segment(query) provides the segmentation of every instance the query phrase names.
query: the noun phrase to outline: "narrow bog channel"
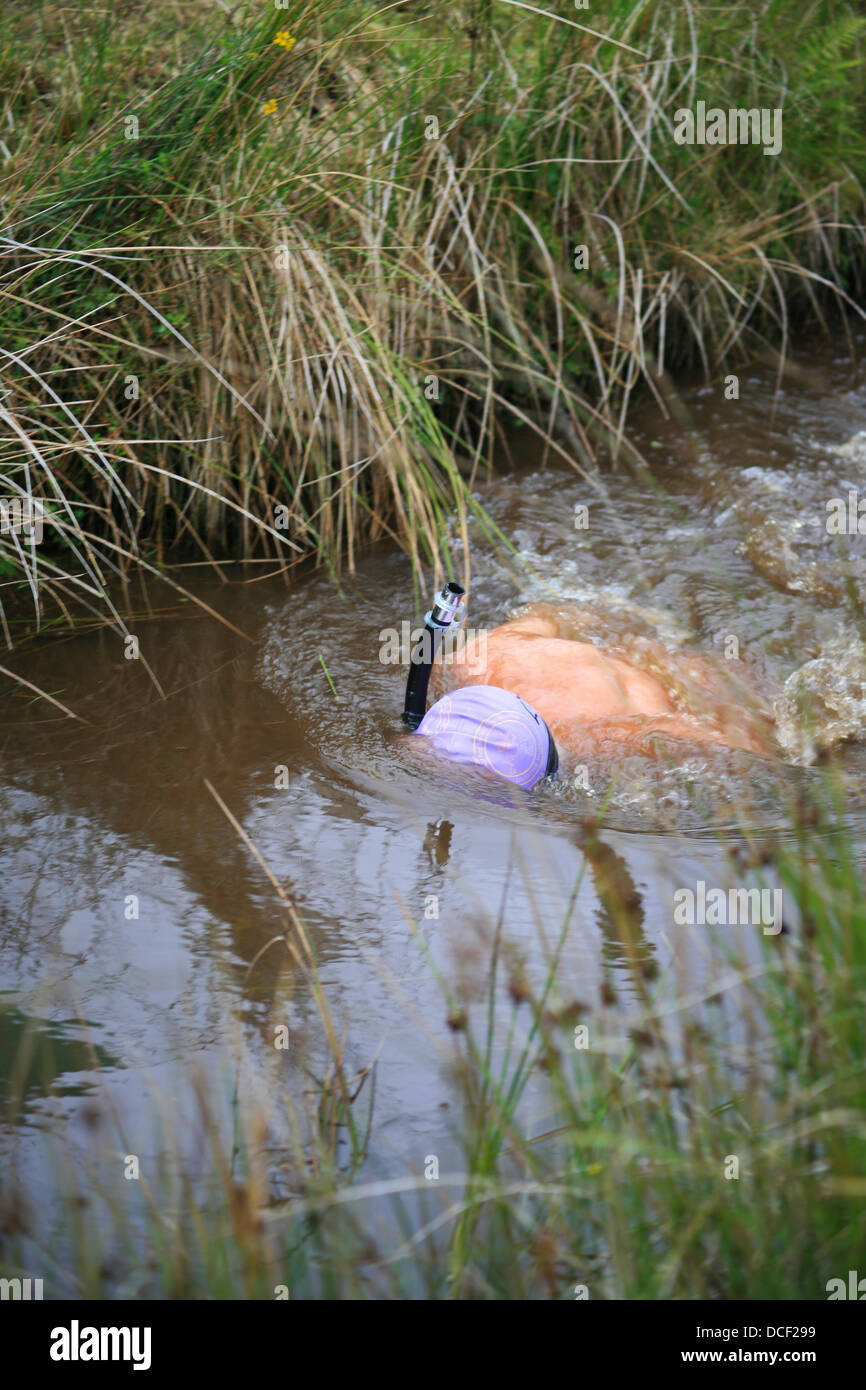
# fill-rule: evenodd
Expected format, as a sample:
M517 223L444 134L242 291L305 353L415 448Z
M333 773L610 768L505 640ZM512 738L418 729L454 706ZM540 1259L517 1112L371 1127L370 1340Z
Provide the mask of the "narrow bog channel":
M205 784L210 784L300 913L350 1074L363 1082L356 1103L366 1151L357 1182L419 1180L432 1154L444 1174L461 1170L461 1100L454 1072L460 1012L480 1017L487 1008L492 940L508 945L495 993L507 1007L519 967L538 982L559 951L553 1008L563 1017L563 1047L582 1018L602 1018L614 1050L651 999L676 1055L686 1014L724 1037L732 1076L762 1027L732 987L719 1010L704 1000L736 971L764 970L774 938L754 927L685 927L674 920L678 891L731 884L731 852L742 832L785 831L792 798L820 778L828 755L840 766L862 869L866 711L866 658L851 595L864 598L863 536L847 537L849 571L826 524L828 501L866 490L866 369L846 344L801 359L779 393L769 368L744 375L736 411L717 388L684 386L685 420L665 420L653 406L635 417L628 436L653 463L654 484L606 470L599 477L608 498L518 430L496 477L479 479L479 494L517 554L498 553L473 522L469 610L473 626L491 628L528 601L575 606L586 638L625 653L641 640L726 657L733 637L744 672L775 705L782 756L773 764L743 753L689 748L675 761L611 753L523 800L410 756L398 722L406 667L382 662L383 631L419 619L407 559L386 545L370 550L338 587L323 569L291 584L239 567L185 581L245 638L152 583L131 626L166 695L164 700L110 631L43 639L18 657L20 674L65 701L86 723L72 723L20 689L7 703L2 738L3 890L0 900L0 1051L24 1104L0 1129L2 1168L27 1175L30 1238L39 1243L56 1227L65 1184L93 1184L96 1155L137 1156L144 1173L173 1165L207 1196L206 1131L231 1135L239 1104L256 1094L267 1117L268 1205L293 1197L298 1176L280 1163L287 1120L273 1085L276 1028L289 1030L276 1061L280 1080L304 1107L328 1070L328 1051L316 1003L280 941L287 923L278 893ZM527 1087L519 1118L529 1134L555 1129L557 1110L541 1075ZM398 1254L405 1238L379 1196L383 1247ZM772 865L751 865L742 881L771 892L779 886ZM503 1056L512 1016L505 1006L493 1046ZM337 1134L337 1159L351 1160L350 1136ZM807 709L821 710L821 736L807 727ZM588 506L588 526L574 524L578 507Z

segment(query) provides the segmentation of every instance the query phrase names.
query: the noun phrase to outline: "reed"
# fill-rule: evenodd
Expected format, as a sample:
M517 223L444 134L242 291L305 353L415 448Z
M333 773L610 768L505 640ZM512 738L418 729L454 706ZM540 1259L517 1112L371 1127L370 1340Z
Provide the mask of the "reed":
M122 630L126 585L139 566L163 574L189 553L216 566L229 559L268 559L288 574L304 559L351 568L361 545L387 537L405 547L416 570L458 563L450 548L472 512L482 521L483 478L500 433L519 420L585 471L604 458L642 464L626 441L627 407L638 391L668 398L672 372L699 365L709 374L769 351L782 369L795 330L860 313L864 216L863 48L866 19L836 0L728 6L613 3L605 8L606 36L505 1L442 7L412 1L380 7L335 0L267 12L242 3L217 20L208 7L163 0L141 9L116 2L97 10L3 9L2 30L4 192L0 236L0 367L3 377L0 495L42 500L46 535L38 548L8 531L0 537L4 637L9 645L39 622L50 629L92 612ZM673 139L674 111L700 102L784 109L784 150L770 159L757 147L679 147Z

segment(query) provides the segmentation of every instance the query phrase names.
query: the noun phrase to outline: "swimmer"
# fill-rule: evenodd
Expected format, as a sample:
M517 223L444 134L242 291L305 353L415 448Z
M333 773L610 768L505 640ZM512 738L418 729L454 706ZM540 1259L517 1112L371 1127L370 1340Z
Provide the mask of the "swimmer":
M425 706L427 682L432 675L436 703L414 725L404 712L404 720L444 756L459 762L477 764L528 789L555 771L561 753L581 760L609 745L655 757L659 738L698 745L717 744L769 756L772 752L771 718L758 700L708 659L669 654L658 644L644 643L646 663L663 668L666 681L628 661L573 637L567 614L551 605L535 604L511 621L470 639L444 663L436 659L439 644L452 619L441 624L423 684ZM464 591L454 584L441 592L449 602L426 616L446 613L450 601L456 617ZM418 679L414 681L414 709L418 711Z

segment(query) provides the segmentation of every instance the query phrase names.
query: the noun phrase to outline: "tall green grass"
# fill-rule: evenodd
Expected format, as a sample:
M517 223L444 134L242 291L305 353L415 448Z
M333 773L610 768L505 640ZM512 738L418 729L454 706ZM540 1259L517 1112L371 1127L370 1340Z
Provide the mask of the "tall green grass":
M462 532L500 431L519 419L586 470L603 442L627 456L626 411L637 391L669 396L673 371L702 363L707 372L765 351L786 355L795 329L856 310L863 272L863 16L840 0L684 6L616 0L586 30L582 13L540 15L501 1L442 6L327 0L275 11L244 3L224 13L168 0L137 8L115 0L95 11L5 7L0 19L4 190L0 236L0 344L4 394L0 494L45 498L49 533L38 554L6 533L0 539L6 642L32 622L68 622L88 608L122 628L122 587L141 564L162 572L176 559L267 561L290 569L305 557L352 566L360 545L387 536L405 546L417 571L448 556L449 516ZM674 110L697 102L784 108L784 148L777 159L754 147L677 147L672 138ZM588 269L574 269L576 246L588 247Z

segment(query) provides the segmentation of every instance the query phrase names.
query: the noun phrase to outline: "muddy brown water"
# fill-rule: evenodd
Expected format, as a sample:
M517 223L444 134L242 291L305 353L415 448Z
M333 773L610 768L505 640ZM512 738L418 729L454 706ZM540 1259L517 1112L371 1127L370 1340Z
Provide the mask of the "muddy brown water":
M817 776L815 751L831 748L849 787L849 824L862 848L866 746L866 660L855 608L866 587L866 536L827 533L828 501L866 495L866 359L861 341L801 358L777 395L775 373L763 366L740 374L740 400L726 401L722 386L684 385L681 412L666 419L651 403L633 418L628 435L651 462L655 483L605 472L602 493L518 429L510 440L511 466L477 488L516 556L499 554L472 522L470 623L490 627L527 601L578 605L588 638L624 650L635 637L734 659L775 703L783 757L774 765L722 750L684 749L678 759L597 761L525 798L412 756L398 731L405 668L380 661L384 633L424 611L403 555L373 548L339 588L321 571L287 587L255 570L185 571L185 581L247 636L244 640L155 584L132 627L167 696L159 698L140 663L124 659L121 639L107 631L43 641L8 658L18 672L71 705L89 724L75 724L6 685L2 736L3 888L0 910L0 1051L5 1075L24 1038L37 1041L22 1112L0 1131L3 1166L22 1165L35 1206L50 1212L60 1166L80 1165L85 1185L131 1152L156 1165L169 1133L192 1163L202 1142L190 1077L203 1069L224 1092L228 1125L240 1051L253 1088L257 1058L272 1056L274 1020L290 1025L289 1075L321 1057L321 1032L312 1002L271 940L286 926L274 891L204 785L209 780L277 877L298 901L353 1068L378 1059L368 1174L418 1175L432 1152L444 1167L460 1163L447 1008L424 958L423 943L470 1010L483 996L494 920L538 975L575 894L559 975L558 998L635 1013L645 964L663 999L687 996L731 969L730 950L746 965L766 958L758 927L678 928L672 918L677 888L732 883L729 851L740 827L785 827L796 789ZM631 939L622 939L603 889L611 873L634 899ZM529 1091L528 1126L551 1122L544 1091ZM586 859L585 821L601 815L600 848ZM578 506L589 506L589 527L574 524Z

